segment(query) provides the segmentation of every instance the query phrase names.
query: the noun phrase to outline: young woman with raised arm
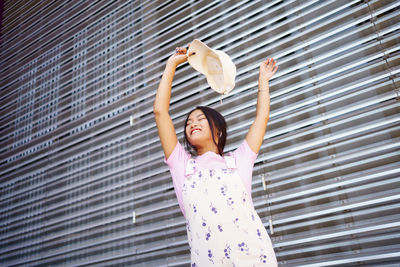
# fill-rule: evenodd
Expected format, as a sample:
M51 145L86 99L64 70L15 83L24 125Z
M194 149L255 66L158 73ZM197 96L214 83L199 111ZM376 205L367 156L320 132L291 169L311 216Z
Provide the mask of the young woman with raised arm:
M269 118L270 101L269 88L269 80L274 75L278 68L274 59L268 59L260 63L259 70L256 116L245 138L239 147L232 152L225 154L224 151L227 135L225 119L219 112L211 108L199 105L189 112L184 125L185 147L179 143L172 120L169 114L169 106L173 79L177 66L187 61L188 57L186 48L177 47L175 52L168 60L157 91L154 106L154 115L166 163L170 170L176 195L181 210L186 220L186 226L191 256L191 266L247 266L277 266L277 261L270 238L260 218L254 208L251 196L251 187L253 166L264 138ZM194 157L190 152L194 152Z

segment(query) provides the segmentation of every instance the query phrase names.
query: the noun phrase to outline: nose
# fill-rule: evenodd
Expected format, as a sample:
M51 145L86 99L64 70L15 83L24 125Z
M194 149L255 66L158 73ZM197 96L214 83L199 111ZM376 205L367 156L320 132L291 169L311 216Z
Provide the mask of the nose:
M197 121L196 123L195 121L191 123L190 128L191 129L198 127L197 126Z

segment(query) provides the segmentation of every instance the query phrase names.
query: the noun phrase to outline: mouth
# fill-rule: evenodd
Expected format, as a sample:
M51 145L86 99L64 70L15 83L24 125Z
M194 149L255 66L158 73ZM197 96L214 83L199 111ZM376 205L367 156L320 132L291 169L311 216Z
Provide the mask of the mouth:
M199 128L195 128L191 130L190 134L193 135L193 134L201 131Z

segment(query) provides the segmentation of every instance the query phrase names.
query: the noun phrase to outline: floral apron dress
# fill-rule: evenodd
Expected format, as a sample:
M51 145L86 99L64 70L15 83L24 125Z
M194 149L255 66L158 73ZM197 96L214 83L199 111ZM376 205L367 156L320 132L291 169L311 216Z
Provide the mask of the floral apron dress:
M191 252L191 266L196 267L219 266L219 267L232 266L240 267L277 266L277 262L271 241L264 226L250 201L248 194L241 179L236 170L235 159L232 157L224 156L227 168L221 169L205 169L197 170L196 165L196 160L192 158L188 161L185 174L186 178L183 187L182 196L186 215L188 240Z

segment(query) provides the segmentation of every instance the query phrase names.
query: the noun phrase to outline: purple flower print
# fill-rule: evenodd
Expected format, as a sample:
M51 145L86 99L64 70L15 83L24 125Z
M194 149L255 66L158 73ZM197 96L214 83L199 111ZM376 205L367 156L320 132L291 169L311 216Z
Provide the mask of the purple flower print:
M226 259L230 259L231 249L229 245L226 245L224 251L225 257Z
M215 175L215 170L209 170L209 176L212 177L213 177L214 173Z
M257 235L260 240L262 240L262 237L261 232L258 228L257 231Z
M206 234L206 240L208 241L210 239L211 235L211 230L209 226L208 229L208 230Z
M246 253L247 255L249 250L246 243L244 242L240 242L242 243L238 243L238 249L242 252L248 252Z
M220 232L224 231L223 230L222 226L220 225L217 226L217 227Z
M208 241L210 239L211 235L210 233L206 233L206 240Z
M208 253L208 258L210 262L214 263L213 259L213 255L211 250L209 248Z
M197 209L196 205L193 204L193 212L196 213L197 213Z
M227 185L224 184L224 185L220 188L221 194L225 196L226 194L227 189Z
M267 256L263 254L261 254L260 257L260 262L265 263L267 263Z
M209 206L211 210L214 214L218 213L216 208L211 204L213 203L210 203L210 206Z
M200 178L202 178L202 172L200 170L198 176Z
M193 172L191 173L195 173L196 168L195 165L195 160L191 159L188 164L190 164L190 168L191 168Z
M231 206L231 208L234 203L234 201L230 196L227 200L227 205Z
M202 225L204 228L207 224L206 223L206 219L205 221L204 217L202 217L202 221L203 221Z
M229 169L221 169L221 170L224 174L228 174L229 173Z
M191 185L189 185L193 188L197 187L196 186L196 181L193 181Z
M196 263L192 263L191 267L197 267Z

